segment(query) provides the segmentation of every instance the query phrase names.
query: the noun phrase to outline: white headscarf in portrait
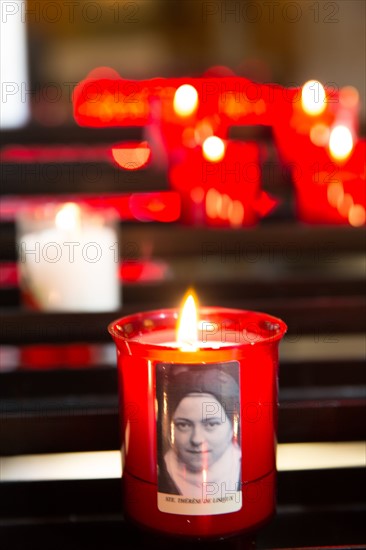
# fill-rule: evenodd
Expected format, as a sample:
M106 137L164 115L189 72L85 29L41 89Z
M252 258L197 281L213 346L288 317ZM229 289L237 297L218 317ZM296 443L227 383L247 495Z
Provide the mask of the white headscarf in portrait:
M206 487L207 492L216 497L220 498L225 496L225 491L236 491L240 490L239 485L241 466L241 451L239 447L236 443L231 443L220 458L206 470L198 472L192 472L188 470L185 464L179 460L174 450L170 449L165 456L165 463L169 474L182 495L194 498L201 498L205 495L203 483L210 484L216 484L212 487Z

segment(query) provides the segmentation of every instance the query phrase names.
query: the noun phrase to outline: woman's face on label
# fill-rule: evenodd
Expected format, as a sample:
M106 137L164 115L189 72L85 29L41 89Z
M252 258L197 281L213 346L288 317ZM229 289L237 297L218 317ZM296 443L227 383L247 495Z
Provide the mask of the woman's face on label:
M192 393L183 398L178 405L173 415L172 426L172 442L180 460L184 463L190 471L198 472L208 468L220 458L232 440L233 432L231 423L219 401L211 394Z

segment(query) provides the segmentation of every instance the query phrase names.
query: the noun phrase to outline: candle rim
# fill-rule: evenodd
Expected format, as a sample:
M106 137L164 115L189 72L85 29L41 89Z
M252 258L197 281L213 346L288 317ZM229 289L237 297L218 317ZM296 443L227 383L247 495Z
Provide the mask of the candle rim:
M227 342L223 342L224 346L220 347L199 347L195 353L217 352L234 348L243 348L248 346L272 343L280 340L285 334L288 328L285 322L281 319L273 315L261 311L222 307L218 306L202 306L198 308L199 315L235 315L239 317L247 315L261 317L263 320L278 326L275 331L273 329L267 336L263 334L265 331L265 327L262 334L260 330L256 333L261 336L261 341ZM171 318L177 321L179 314L179 308L164 308L144 311L127 315L114 320L108 326L108 331L115 340L122 341L128 344L132 344L142 349L145 348L164 351L175 351L192 356L192 351L177 350L177 348L163 343L146 342L137 340L136 336L131 336L127 334L123 334L121 327L137 321L142 321L151 317L163 319ZM140 331L141 338L152 331ZM168 327L168 329L174 331L175 327Z

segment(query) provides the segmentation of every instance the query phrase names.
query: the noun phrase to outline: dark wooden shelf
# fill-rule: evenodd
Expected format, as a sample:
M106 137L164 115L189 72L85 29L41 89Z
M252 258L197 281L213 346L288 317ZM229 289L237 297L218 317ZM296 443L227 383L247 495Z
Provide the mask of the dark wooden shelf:
M44 342L48 343L65 342L102 342L111 341L106 327L112 320L134 312L170 307L176 307L177 296L182 296L184 292L176 292L163 286L150 287L154 297L149 301L125 305L121 310L105 313L43 313L20 310L2 310L3 327L0 337L0 343L9 345L26 344ZM298 298L284 301L281 297L271 300L243 298L239 285L234 291L232 286L229 293L236 296L225 297L221 294L220 305L224 307L263 311L285 319L290 329L288 334L293 337L306 334L317 335L324 333L330 336L339 333L363 333L365 326L365 299L358 296L346 297L330 297ZM217 296L210 286L209 290L202 288L203 303L207 306L217 305ZM196 284L196 289L199 294L201 286ZM179 290L187 290L182 285Z
M203 549L257 549L313 547L318 549L343 546L348 549L362 545L364 540L364 519L365 509L363 488L365 479L365 470L356 469L303 472L279 472L278 477L278 507L276 517L258 532L218 541L182 541L145 532L125 522L121 512L121 490L119 480L99 480L17 483L4 483L0 511L2 518L2 549L23 549L25 540L27 548L34 549L63 548L87 549L94 548L156 548L167 550L172 547L179 549L192 548ZM299 500L303 503L300 510L298 504Z

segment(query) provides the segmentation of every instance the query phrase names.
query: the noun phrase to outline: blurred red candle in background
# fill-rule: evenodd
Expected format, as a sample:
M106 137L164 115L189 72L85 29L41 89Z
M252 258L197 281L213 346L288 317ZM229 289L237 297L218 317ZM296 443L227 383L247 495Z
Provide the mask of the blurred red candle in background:
M190 150L186 150L184 161L173 166L168 174L172 188L180 192L182 199L182 220L188 223L202 223L210 226L233 227L251 226L257 223L261 217L267 214L275 204L261 189L260 147L254 142L224 141L214 135L204 140L203 145Z
M299 152L293 165L293 176L296 192L296 206L299 219L310 223L347 224L356 227L363 226L366 222L365 210L366 206L366 140L358 140L348 157L341 159L334 156L328 148L320 148L310 143L307 148Z

